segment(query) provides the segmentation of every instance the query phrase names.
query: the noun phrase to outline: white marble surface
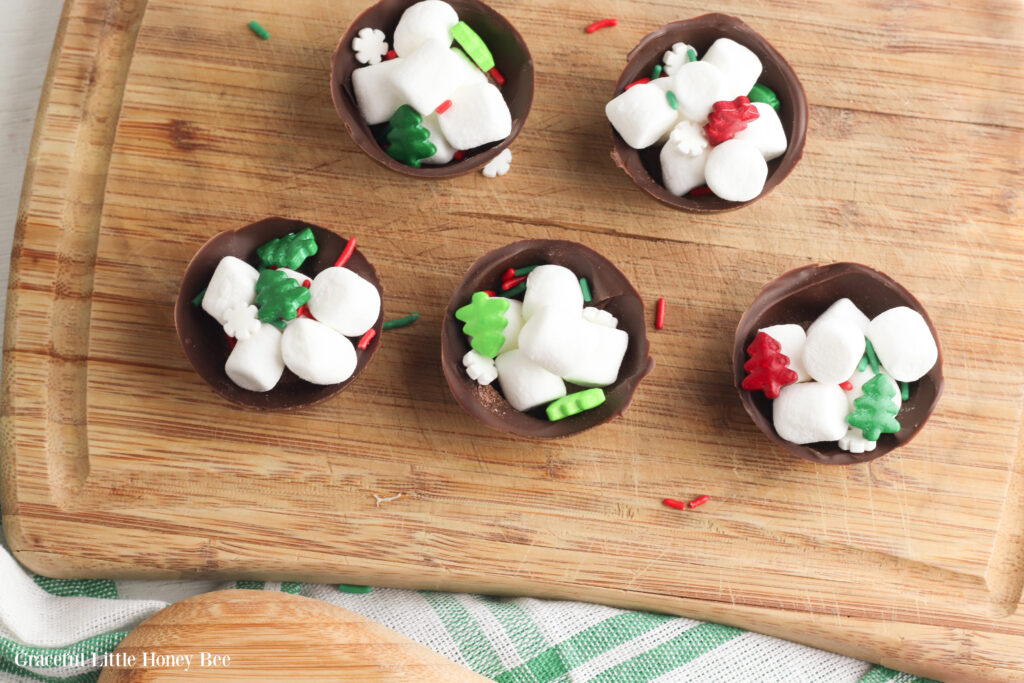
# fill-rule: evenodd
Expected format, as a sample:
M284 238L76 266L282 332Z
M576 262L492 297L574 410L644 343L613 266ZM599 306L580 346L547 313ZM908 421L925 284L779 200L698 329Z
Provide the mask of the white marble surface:
M0 0L0 81L0 255L0 307L5 307L9 268L9 257L25 169L36 111L53 41L63 4L62 0Z

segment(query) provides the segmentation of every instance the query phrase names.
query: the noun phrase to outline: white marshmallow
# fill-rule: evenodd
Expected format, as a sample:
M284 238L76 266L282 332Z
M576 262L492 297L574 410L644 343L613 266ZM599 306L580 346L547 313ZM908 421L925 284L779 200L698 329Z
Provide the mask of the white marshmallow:
M806 339L806 333L800 325L794 324L782 324L759 329L758 332L763 332L777 341L780 345L782 354L789 358L788 368L797 373L797 382L804 382L811 379L803 363L803 349Z
M524 296L522 310L522 319L527 320L538 310L544 307L554 307L570 316L579 317L583 307L583 297L578 277L569 269L558 265L549 264L538 266L528 274L526 282L527 287Z
M352 87L361 115L369 126L387 122L406 101L393 84L391 78L394 71L404 60L396 58L372 65L355 69L352 73Z
M524 325L519 336L519 348L532 360L545 369L571 382L584 386L606 386L615 382L628 345L628 334L623 330L612 328L584 320L581 315L569 315L566 311L553 307L543 307L531 316Z
M451 145L460 150L472 149L485 144L502 140L511 133L512 125L511 113L499 89L490 83L476 83L459 87L450 97L452 104L439 118L441 129Z
M314 279L310 288L309 311L319 321L345 336L359 337L375 324L380 314L381 306L380 293L374 285L347 268L329 267L320 272Z
M499 381L503 395L513 408L520 411L526 411L562 397L567 393L564 381L556 375L549 372L529 359L521 350L517 349L499 355L495 361Z
M811 377L819 382L838 385L852 375L864 354L866 346L864 335L851 320L838 317L817 321L809 327L803 349L803 362L807 372Z
M812 323L808 329L808 333L817 325L831 321L840 320L845 321L853 325L863 333L867 331L870 320L849 298L842 298L837 300Z
M423 116L428 115L446 100L452 97L461 84L464 77L463 65L459 56L449 49L448 45L434 40L428 40L418 47L414 52L403 58L390 72L391 82L395 89L402 99ZM449 137L452 144L457 144Z
M870 452L875 449L877 442L864 438L862 430L853 426L849 426L847 434L839 440L838 444L841 449L854 453ZM848 380L852 386L851 390L846 392L850 412L854 410L854 401L863 395L863 385L876 375L869 367L863 371L858 371ZM889 377L891 383L895 391L892 400L898 410L902 404L900 387Z
M848 406L845 392L836 384L825 384L816 382L790 384L782 388L778 397L772 402L774 427L780 437L795 444L803 444L838 440L846 435L849 426L846 420Z
M760 102L753 103L759 114L758 118L746 122L746 128L734 134L733 139L743 140L752 143L761 153L766 161L770 161L783 155L787 148L786 134L776 111L770 105Z
M585 307L582 312L583 319L595 324L602 325L612 328L617 328L618 319L606 310L593 307Z
M281 352L282 332L272 325L263 323L257 333L244 340L238 340L225 363L225 371L231 381L243 389L260 392L268 391L276 385L284 370L284 363Z
M748 201L758 196L763 189L767 174L767 165L759 150L752 143L733 138L711 148L705 168L706 185L718 196L729 201Z
M499 354L518 348L518 340L520 332L524 322L522 312L523 304L519 300L513 299L508 299L509 303L509 308L505 311L504 316L507 321L506 327L502 330L505 340L499 352Z
M432 112L430 115L423 117L421 125L429 131L430 135L429 141L436 146L436 151L432 156L422 159L420 163L438 165L442 165L451 161L454 155L457 150L449 144L441 129L437 112Z
M226 312L237 305L249 305L255 302L255 287L259 274L255 268L235 256L226 256L220 260L203 295L201 307L222 325L226 322Z
M696 50L691 46L683 42L678 42L673 44L670 50L665 52L662 60L664 64L663 73L667 74L670 76L674 74L678 68L684 64L688 63L690 60L688 52L692 49Z
M225 322L223 326L226 335L241 340L247 339L259 331L261 324L258 318L258 308L254 305L247 305L237 304L225 312Z
M675 125L679 115L668 103L664 89L657 84L645 83L631 87L607 103L605 109L606 115L612 125L627 144L636 149L646 148L655 143Z
M284 364L298 377L313 384L326 385L339 383L351 377L356 368L357 360L355 348L349 339L326 325L308 318L301 318L288 325L282 336L281 353Z
M494 359L486 357L482 355L474 350L470 350L463 358L463 364L466 370L468 376L482 386L488 385L497 378L497 372Z
M923 316L908 307L900 306L888 310L875 317L868 326L866 333L872 344L879 361L893 379L908 382L916 381L926 374L935 364L938 358L938 350L936 342Z
M677 196L683 196L695 188L705 184L705 169L711 149L707 149L696 155L685 154L675 145L670 142L661 147L660 158L663 185L668 191Z
M680 114L686 119L702 124L706 121L714 103L727 99L727 82L725 77L716 65L703 61L685 63L679 66L671 78L671 89L677 100Z
M294 270L283 267L278 267L277 270L286 274L286 275L300 284L303 284L308 281L311 282L312 278L304 274Z
M468 85L489 82L487 77L468 56L464 51L457 47L452 47L451 50L455 55L459 57L462 65L460 69L462 71L460 85Z
M723 100L732 100L741 95L746 96L755 85L762 71L762 65L757 55L746 47L729 38L719 38L711 46L700 61L712 64L718 68L724 75L726 83Z
M459 21L457 13L451 5L440 0L425 0L409 6L401 16L393 34L393 47L398 56L405 57L413 54L424 42L435 41L448 46L453 42L450 31Z

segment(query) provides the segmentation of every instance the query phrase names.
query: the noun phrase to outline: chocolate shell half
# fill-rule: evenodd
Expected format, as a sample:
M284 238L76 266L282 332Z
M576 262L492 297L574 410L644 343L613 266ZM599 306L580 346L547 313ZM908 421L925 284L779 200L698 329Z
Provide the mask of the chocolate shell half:
M677 41L689 44L702 56L717 38L730 38L752 50L761 60L763 71L758 81L766 85L775 92L781 104L779 116L787 137L788 147L784 155L768 163L768 175L760 196L745 202L727 201L712 194L676 197L663 186L660 159L661 145L657 144L642 150L632 149L612 127L612 158L639 187L658 200L677 209L694 213L716 213L737 209L763 197L788 176L802 156L806 135L808 114L806 97L802 85L790 65L766 40L740 19L722 14L708 14L692 19L670 23L647 35L627 56L628 63L618 80L613 96L620 95L630 83L649 76L654 66L662 63L662 57Z
M921 429L935 408L943 389L941 345L936 363L924 377L910 384L909 399L904 402L897 418L903 428L895 434L882 434L874 451L858 454L843 451L835 441L800 445L782 439L773 428L772 401L759 391L753 392L740 388L746 373L743 367L748 357L746 350L760 329L777 324L796 323L806 328L836 300L848 297L870 319L890 308L904 306L921 313L938 345L938 334L925 309L913 295L885 274L856 263L838 263L823 266L812 265L788 271L765 286L739 322L734 340L733 359L734 382L746 411L754 422L770 439L795 455L816 462L828 464L851 464L873 460L910 441Z
M532 58L524 40L511 24L495 10L478 0L447 0L462 20L478 34L491 51L496 67L505 80L499 87L512 115L512 129L510 135L501 141L470 150L464 150L465 157L441 166L422 165L419 169L409 166L387 155L382 144L388 123L371 126L366 123L358 108L351 82L351 74L355 69L365 66L356 60L351 44L359 30L366 27L379 29L387 35L389 44L402 13L419 0L382 0L366 10L355 19L339 42L332 59L331 88L333 101L339 116L354 141L366 154L385 167L407 175L425 178L440 178L456 176L481 168L511 144L522 129L532 104L534 84L534 67Z
M513 243L488 253L471 266L449 302L442 326L442 362L444 375L455 399L468 413L493 429L531 438L559 438L580 432L608 421L626 410L639 383L653 369L654 363L650 356L643 302L623 273L604 257L589 248L574 242L550 240L526 240ZM588 305L608 311L618 319L618 327L629 333L629 344L616 382L605 388L606 402L594 409L554 422L547 420L543 407L522 413L514 409L500 393L500 379L484 387L468 377L461 359L470 349L469 341L462 331L462 323L455 318L455 311L470 301L474 292L496 289L505 269L555 263L570 269L579 277L587 277L593 299ZM567 385L570 393L583 388Z
M232 403L261 410L274 410L301 407L319 402L343 390L357 378L380 346L383 310L373 328L376 332L366 350L357 350L357 364L353 375L346 381L330 385L316 385L300 379L286 368L277 385L268 392L256 392L243 389L230 380L224 369L231 347L222 326L202 308L191 303L192 299L205 289L221 259L226 256L235 256L258 268L257 248L275 238L310 227L318 244L318 252L303 263L299 270L312 278L322 270L333 265L349 241L328 230L306 222L278 217L271 217L237 230L221 232L213 237L200 248L187 266L179 291L174 311L177 334L187 357L198 374L218 394ZM357 248L344 266L372 283L383 294L382 288L374 268Z

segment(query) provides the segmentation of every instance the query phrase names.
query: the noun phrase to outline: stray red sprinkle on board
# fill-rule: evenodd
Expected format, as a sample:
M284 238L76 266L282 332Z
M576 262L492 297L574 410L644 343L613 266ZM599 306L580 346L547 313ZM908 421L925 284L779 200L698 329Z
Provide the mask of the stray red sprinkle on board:
M640 84L649 83L651 79L648 77L644 77L633 82L629 84L624 88L627 90L635 86Z
M849 381L844 381L839 385L843 390L848 391L852 391L853 387L852 383Z
M342 267L349 259L355 250L356 244L356 238L353 237L349 239L345 247L333 265L333 267Z
M665 315L666 301L664 297L660 297L657 302L655 326L659 331L664 328Z
M594 22L586 27L585 31L589 34L606 27L614 27L618 25L618 20L615 18L606 18Z
M688 505L691 509L698 507L708 502L711 498L707 495L703 495L689 502Z
M497 67L492 67L488 72L494 79L499 86L504 85L505 79L502 74L498 71Z
M397 54L395 50L393 49L389 49L385 55L385 60L391 60L396 58Z
M507 291L525 282L528 277L524 275L519 277L514 277L511 279L503 281L500 288L504 291Z
M663 499L663 504L669 507L682 510L685 510L687 504L683 502L668 498Z
M363 350L367 349L371 341L374 337L376 333L375 329L371 328L365 332L360 339L357 344L357 349Z
M452 101L449 99L447 99L439 105L435 110L439 115L445 113L452 105Z

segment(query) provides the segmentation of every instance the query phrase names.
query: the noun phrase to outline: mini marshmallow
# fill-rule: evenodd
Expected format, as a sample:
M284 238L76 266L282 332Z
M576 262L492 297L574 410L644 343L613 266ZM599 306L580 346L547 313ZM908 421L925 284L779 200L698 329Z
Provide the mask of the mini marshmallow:
M705 169L711 149L707 149L696 155L683 154L677 146L670 142L661 147L660 158L663 185L671 193L677 196L683 196L695 188L705 184Z
M255 302L255 285L259 275L258 271L247 263L233 256L226 256L220 260L203 295L201 307L222 325L226 322L226 312L237 305L249 305Z
M731 201L748 201L758 196L763 189L767 174L767 165L761 153L752 143L734 138L717 145L710 150L705 168L705 177L707 185L718 197Z
M503 395L512 407L520 411L526 411L562 397L567 393L564 381L530 360L521 350L517 349L499 355L495 361L498 378Z
M601 325L612 328L616 328L618 321L616 317L606 310L593 307L585 307L582 312L583 319L595 324Z
M636 149L646 148L654 144L676 124L679 113L668 104L665 90L657 84L645 83L633 86L607 103L605 109L606 116L615 129L627 144Z
M782 354L789 358L789 368L798 374L797 382L804 382L811 379L803 363L803 349L806 339L806 333L800 325L794 324L782 324L759 329L758 332L763 332L777 341L780 345Z
M938 347L924 318L916 311L904 306L900 306L885 311L871 320L866 332L867 338L871 341L879 361L892 378L899 381L910 382L920 379L934 366L938 358Z
M237 341L225 364L225 371L230 380L243 389L260 392L270 391L280 379L285 367L281 352L282 332L272 325L263 323L258 331L247 339Z
M319 321L345 336L359 337L375 324L380 314L381 306L380 293L374 285L347 268L329 267L320 272L314 279L310 287L309 312Z
M625 331L593 323L554 307L547 306L540 309L526 321L519 336L519 348L535 363L570 382L584 386L606 386L615 382L628 345L628 335Z
M511 113L499 89L490 83L476 83L459 87L450 97L452 104L439 118L441 129L447 139L456 149L467 150L504 139L511 133L512 125Z
M406 101L393 84L391 78L394 71L404 60L396 58L373 65L355 69L352 73L352 86L361 115L369 126L387 122Z
M839 440L838 444L841 449L854 453L861 453L873 451L878 443L864 438L862 430L856 427L849 426L847 434ZM854 401L863 395L863 385L876 375L869 367L863 371L858 371L849 379L852 389L845 392L848 402L850 411L854 410ZM896 382L886 375L889 379L895 391L892 400L898 410L902 404L902 399L900 389Z
M430 115L423 117L421 125L429 131L430 135L429 141L436 146L436 152L432 156L422 159L421 163L425 164L442 165L451 161L454 156L456 149L449 144L440 127L439 116L436 112L432 112Z
M306 281L311 282L312 278L300 272L284 267L278 267L277 270L284 273L300 284L304 284Z
M358 31L357 36L353 38L352 45L356 60L363 64L378 64L388 51L388 46L383 31L369 27L364 27Z
M849 298L843 298L837 300L812 323L808 330L809 333L816 325L835 320L843 320L848 322L853 325L863 333L867 331L870 320Z
M480 70L464 51L457 47L452 47L451 51L460 58L462 75L461 76L460 86L482 83L487 83L488 79L484 72Z
M522 310L522 319L527 320L538 310L544 307L554 307L568 315L579 317L583 307L583 297L578 278L570 269L557 265L539 265L528 274L526 282L527 287L524 296Z
M401 16L393 34L393 44L396 54L401 57L411 56L426 41L436 41L447 47L452 44L451 28L457 24L459 20L457 13L451 5L440 0L424 0L408 7Z
M768 104L760 102L753 103L759 114L758 118L746 122L746 128L734 134L733 139L743 140L752 143L761 153L766 161L770 161L783 155L787 148L787 142L786 135L775 109Z
M505 175L510 169L512 157L511 150L507 148L503 150L494 158L484 166L481 170L482 175L489 178L493 178Z
M356 351L350 340L335 330L320 322L307 318L299 318L287 327L282 335L281 346L281 355L286 367L300 378L311 383L321 385L335 384L348 379L354 373L357 363Z
M676 97L680 115L686 119L702 124L706 121L714 103L727 99L727 81L722 72L714 65L705 61L697 61L680 65L671 78L671 89Z
M518 340L520 332L524 322L522 313L523 305L521 301L514 299L508 299L509 303L509 308L505 311L504 316L507 321L506 327L502 330L505 340L498 354L518 348Z
M712 64L720 70L725 79L725 88L722 100L732 100L741 95L746 96L754 86L762 72L762 65L757 55L746 47L729 38L719 38L711 46L700 61Z
M261 324L257 316L258 308L254 305L237 304L226 311L223 327L226 334L239 340L248 339L259 331Z
M665 52L662 60L664 64L663 72L669 76L673 75L679 67L691 61L689 53L692 49L695 55L697 51L689 45L683 42L678 42L673 44L670 50Z
M470 350L463 358L463 364L466 370L468 376L482 386L488 385L498 377L494 359L486 357L474 350Z
M795 444L804 444L828 441L836 441L845 436L849 426L846 420L848 406L845 392L836 384L825 384L817 382L807 382L788 385L782 388L778 397L772 402L774 427L780 437Z
M819 382L838 385L852 375L864 354L866 346L864 335L851 320L839 316L817 321L809 327L803 349L803 362L808 374Z
M415 51L401 59L401 62L390 71L390 81L402 100L423 116L428 115L448 99L452 97L454 103L453 95L462 83L464 72L461 58L449 49L450 39L448 44L430 39L420 45ZM463 149L448 133L442 123L442 129L451 144Z

